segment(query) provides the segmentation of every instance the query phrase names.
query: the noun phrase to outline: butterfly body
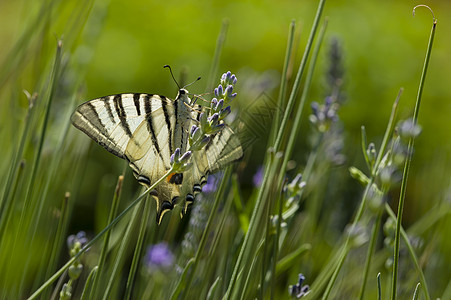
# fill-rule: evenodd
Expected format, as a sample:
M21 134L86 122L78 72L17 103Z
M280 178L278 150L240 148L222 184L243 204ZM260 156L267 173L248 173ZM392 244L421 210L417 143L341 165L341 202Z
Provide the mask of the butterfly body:
M191 108L191 100L186 89L180 89L175 101L161 95L131 93L127 94L120 94L103 97L89 101L80 105L71 117L72 124L82 131L107 150L115 155L128 161L135 177L142 184L148 187L166 174L171 167L170 157L178 147L183 154L189 149L189 131L191 126L198 123L200 109ZM201 191L201 187L206 181L206 176L210 173L214 172L226 164L238 159L242 156L242 149L237 138L228 126L221 131L215 134L205 148L194 152L192 158L193 166L184 172L171 174L166 180L161 182L151 193L157 203L157 223L161 222L164 213L170 210L176 205L182 206L182 213L185 213L188 205L193 202L196 194Z

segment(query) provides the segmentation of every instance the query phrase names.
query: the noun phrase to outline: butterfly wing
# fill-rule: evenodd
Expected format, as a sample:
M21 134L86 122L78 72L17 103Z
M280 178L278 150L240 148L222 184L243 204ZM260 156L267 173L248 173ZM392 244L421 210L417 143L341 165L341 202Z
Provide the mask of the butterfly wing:
M71 118L71 121L74 126L82 131L104 148L115 155L126 160L125 151L127 146L133 137L133 133L141 123L145 120L146 116L144 109L144 105L145 99L151 99L158 96L146 94L119 94L95 99L82 104L76 109Z

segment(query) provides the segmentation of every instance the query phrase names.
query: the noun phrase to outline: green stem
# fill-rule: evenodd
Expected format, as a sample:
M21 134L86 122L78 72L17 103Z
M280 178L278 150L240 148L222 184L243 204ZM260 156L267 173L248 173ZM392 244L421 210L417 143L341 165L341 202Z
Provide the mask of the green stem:
M366 285L372 258L373 256L374 250L376 243L378 234L377 234L380 227L382 216L381 212L377 214L375 223L373 225L371 236L370 245L369 243L365 264L364 273L362 281L362 283L359 295L359 300L363 300Z
M136 199L125 209L106 227L90 241L73 257L62 267L50 278L37 290L28 298L29 300L34 299L38 296L69 268L73 263L77 259L85 252L98 240L115 225L137 204L152 190L161 182L170 175L173 171L172 167L165 175L158 180L142 194Z
M52 250L49 261L49 266L47 269L46 277L50 276L51 272L55 272L56 264L58 261L59 254L65 234L68 218L68 201L70 196L70 192L67 192L62 202L60 213L60 217L55 235L55 239L53 245ZM49 298L50 290L47 295L48 296L43 298Z
M283 210L283 206L285 198L283 195L283 190L280 190L279 203L279 209L277 217L276 234L274 239L273 248L273 258L271 271L270 276L271 288L270 295L270 299L272 300L274 299L275 289L276 275L276 271L278 259L279 242L281 233L282 215Z
M379 165L382 160L386 147L387 149L389 139L392 133L394 126L394 121L396 117L399 99L402 92L402 89L401 89L393 105L390 117L386 129L382 143L380 147L372 173L364 192L360 203L352 224L352 228L354 228L360 220L363 214L368 194L371 187L374 182L376 175L376 171ZM343 248L345 251L349 251L348 243L349 245L350 235L348 235L344 244ZM325 293L329 293L333 286L334 280L329 281L329 282ZM339 272L343 262L339 262L336 266L337 270L334 270L334 273ZM342 256L343 259L347 256ZM352 233L352 230L348 231Z
M86 281L82 294L80 299L83 300L87 300L88 298L88 296L92 290L93 281L97 276L98 272L98 268L96 265L91 271Z
M394 247L394 251L393 272L392 279L391 300L395 300L397 293L398 266L399 260L400 236L403 210L405 202L405 196L407 188L407 181L411 163L414 144L414 139L410 138L408 146L407 157L404 167L398 206ZM413 118L413 126L417 126L419 112L424 84L429 63L435 32L437 22L434 18L429 40L427 51L420 80Z
M128 278L127 280L125 296L124 299L130 299L132 293L134 280L136 275L138 264L140 260L147 226L149 218L150 210L150 200L151 200L148 196L145 202L143 215L142 217L140 230L137 241Z
M93 299L97 292L97 286L104 268L105 263L111 234L111 230L106 232L101 251L97 268L97 275L94 277L90 294ZM115 215L116 215L123 184L124 177L122 174L118 179L115 190L111 207L108 218L107 224L110 224L113 220Z
M401 226L401 236L403 240L406 245L412 261L414 264L420 280L421 285L425 295L426 300L430 300L430 295L428 289L427 283L423 272L419 264L418 259L412 246L410 242L407 234L403 228ZM385 206L385 210L393 220L396 220L396 216L389 205L386 202Z
M219 67L219 63L225 39L226 39L229 22L227 19L224 19L222 23L221 29L216 42L216 46L214 55L209 74L206 90L206 92L210 92L212 91L214 87L214 83L216 80Z
M24 127L19 144L19 147L17 151L15 151L15 155L12 161L8 175L8 176L0 205L0 237L4 237L4 231L11 212L12 201L10 195L11 188L17 183L18 179L16 174L21 167L19 162L23 154L23 152L28 135L29 130L31 126L32 115L34 112L34 104L38 94L34 94L28 97L29 104L27 113L25 117L25 122ZM14 179L16 183L13 184Z
M252 245L256 236L257 230L256 225L262 214L265 199L262 197L268 183L270 168L266 168L263 179L249 225L249 229L245 236L242 246L233 271L232 276L223 299L229 299L235 286L244 256L248 256L251 249L247 249L248 245ZM318 5L317 12L315 18L308 41L296 78L280 127L274 146L275 151L279 152L282 141L282 138L285 132L289 117L293 108L297 94L301 84L301 78L303 74L308 56L312 47L314 37L316 33L325 2L325 0L321 0Z
M182 294L181 299L186 299L196 272L200 260L200 256L204 249L206 244L207 238L210 233L214 218L216 217L216 212L220 203L227 183L227 179L230 178L231 171L231 167L228 167L224 173L223 179L219 188L218 193L216 197L204 230L192 264L190 272L188 276L186 285L184 289L184 293ZM180 291L179 286L184 282L180 281L178 286L175 288L173 293L170 299L174 300L177 299L178 295L175 291Z
M378 294L378 298L376 299L381 300L382 300L382 292L381 285L381 281L380 277L381 277L380 271L377 275L377 282Z
M277 128L279 128L280 119L282 111L282 109L286 104L285 102L288 78L287 77L288 73L288 69L293 48L294 35L295 29L295 21L293 20L290 24L288 38L284 64L282 72L281 80L277 104L278 109L276 114L274 123L272 127L273 129L273 136L276 132ZM271 141L276 137L274 136Z

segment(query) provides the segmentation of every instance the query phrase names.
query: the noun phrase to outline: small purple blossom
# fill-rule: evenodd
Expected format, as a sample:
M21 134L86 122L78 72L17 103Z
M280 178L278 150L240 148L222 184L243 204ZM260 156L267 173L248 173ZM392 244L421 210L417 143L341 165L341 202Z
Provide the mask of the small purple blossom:
M231 112L231 108L232 107L228 106L227 107L221 110L219 114L219 119L222 120L228 116Z
M216 88L215 87L214 93L216 98L221 98L223 95L223 88L221 84Z
M329 130L331 125L332 124L338 121L338 116L337 112L339 107L338 103L335 101L333 97L329 96L325 98L324 104L320 104L316 102L312 102L311 105L312 113L309 117L310 122L316 127L319 132L325 132Z
M84 231L80 231L75 235L70 235L67 239L67 245L70 251L72 249L78 244L77 247L79 247L81 249L88 241L88 240Z
M288 289L289 291L290 296L295 297L293 298L299 299L308 294L309 292L309 286L307 285L303 285L304 280L305 282L305 277L303 274L299 274L298 283L295 285L290 285Z
M221 84L224 86L231 85L235 85L237 81L237 80L236 76L229 71L225 73L221 76Z
M178 162L178 161L180 157L180 148L176 148L175 152L171 155L170 159L170 163L173 164L177 162Z
M170 158L170 162L172 166L174 171L184 172L185 171L191 166L191 163L189 163L189 159L190 159L192 155L192 151L186 151L183 155L179 155L181 154L180 148L177 148Z
M149 246L146 253L145 258L145 263L149 269L153 270L154 269L166 269L172 266L174 262L174 256L168 246L167 242L161 242L161 243Z
M253 177L253 183L255 187L260 187L262 183L264 174L263 170L264 172L263 166L259 166L259 167Z
M207 181L207 183L203 186L202 191L202 192L207 193L212 193L216 191L218 186L218 184L221 180L223 175L222 171L218 173L212 174L208 176Z
M415 122L411 119L407 119L409 120L400 121L397 127L397 131L399 135L403 140L407 140L411 138L415 138L420 134L422 129L420 125L413 123Z

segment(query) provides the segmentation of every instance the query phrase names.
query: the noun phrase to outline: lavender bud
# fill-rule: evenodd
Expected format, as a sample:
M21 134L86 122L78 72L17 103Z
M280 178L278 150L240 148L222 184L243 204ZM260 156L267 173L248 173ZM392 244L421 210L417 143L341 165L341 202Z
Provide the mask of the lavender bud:
M222 120L226 117L231 113L231 108L232 107L228 106L227 107L221 110L219 114L219 119Z
M199 146L200 150L201 149L207 145L210 141L210 139L211 139L209 135L207 137L207 135L200 141Z
M218 112L223 108L224 102L224 101L225 100L221 99L217 102L217 104L214 110L216 111L214 112Z
M229 99L232 95L233 91L233 87L232 85L228 85L226 88L225 93Z
M237 80L236 76L234 75L233 74L231 78L231 82L234 86L236 84Z
M210 133L216 133L222 130L225 126L225 124L218 124L214 126L212 126L212 132Z
M216 126L219 120L219 115L218 113L214 113L211 117L208 118L208 120L210 124L211 128L212 127Z
M171 164L178 163L180 156L180 148L177 148L173 154L171 155L170 162Z
M319 104L316 102L312 102L311 104L311 108L314 115L317 115L318 113L319 108Z
M220 84L215 90L215 95L217 98L221 98L223 94L223 86Z
M199 129L196 125L192 125L190 132L190 136L193 136L198 129Z
M217 107L218 102L219 101L215 98L214 97L211 101L211 109L215 109L216 105Z
M190 158L191 158L192 154L192 152L190 151L188 151L184 153L180 158L179 162L182 163L187 163Z

